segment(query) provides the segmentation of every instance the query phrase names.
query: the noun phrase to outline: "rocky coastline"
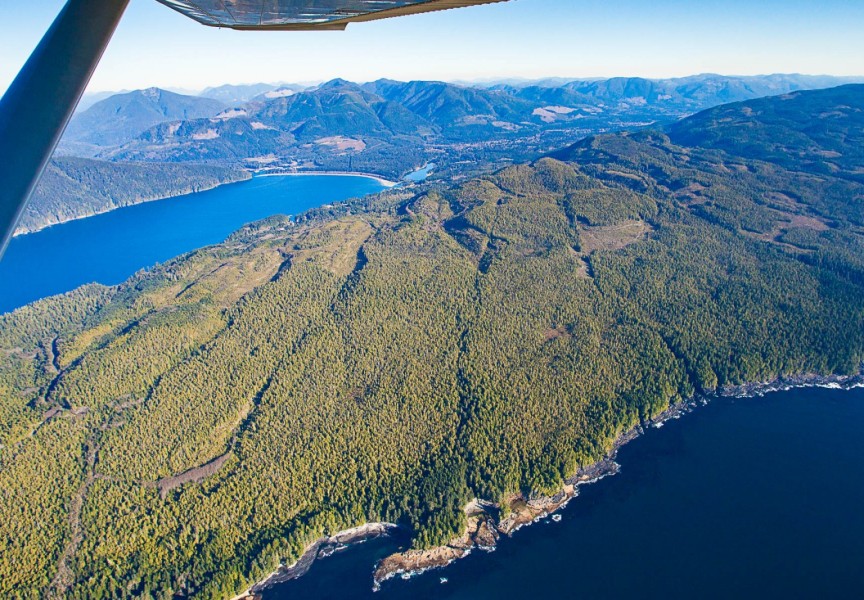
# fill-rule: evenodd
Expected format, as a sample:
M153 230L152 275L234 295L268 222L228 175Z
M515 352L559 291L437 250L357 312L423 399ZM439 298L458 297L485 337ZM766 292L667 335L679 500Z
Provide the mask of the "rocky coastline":
M619 449L643 434L646 427L661 427L667 420L679 418L716 398L742 398L762 396L767 393L805 387L823 387L837 389L850 389L864 386L864 370L857 375L849 376L832 375L824 376L812 374L778 378L770 381L723 387L710 393L700 394L672 406L650 420L627 431L618 437L605 457L597 462L581 469L566 481L560 491L552 496L526 497L521 494L514 494L507 499L510 510L507 516L497 521L492 513L501 508L493 503L475 499L466 508L468 523L465 533L444 546L425 550L411 550L386 557L376 565L373 577L373 589L378 589L384 581L399 576L406 579L432 569L445 567L454 561L469 555L474 548L492 552L502 535L510 536L519 529L542 520L566 506L570 500L578 495L580 486L590 484L620 472L620 466L615 460Z
M718 391L716 395L722 397L733 397L742 398L762 396L767 393L797 388L818 387L833 389L849 389L864 387L864 364L857 375L835 375L823 376L811 374L778 378L768 382L743 384L736 386L727 386Z
M236 596L231 600L260 600L261 592L268 588L300 577L306 574L317 559L325 558L352 545L391 534L398 526L391 523L368 523L341 531L329 536L322 536L307 546L300 558L292 564L287 566L283 565L267 577Z
M850 389L864 386L864 370L857 375L847 376L834 375L824 376L812 374L778 378L770 381L728 386L679 402L651 419L625 432L618 437L605 457L593 464L582 468L564 482L561 490L552 496L514 494L506 499L508 510L505 517L498 518L502 507L494 502L474 498L465 508L467 519L466 531L445 545L425 550L408 550L387 556L374 566L373 589L378 590L383 582L396 577L407 579L433 569L442 568L468 555L475 549L488 552L494 551L502 536L510 536L521 528L545 519L566 506L579 492L579 486L591 484L618 473L621 467L616 461L618 450L644 433L647 427L662 427L667 420L676 419L717 398L739 398L758 397L770 392L809 387L822 387L836 389ZM399 526L389 523L372 523L343 531L328 537L320 538L308 546L303 555L292 565L283 567L232 600L259 600L261 591L273 586L303 576L317 559L324 558L348 546L381 536L390 535Z

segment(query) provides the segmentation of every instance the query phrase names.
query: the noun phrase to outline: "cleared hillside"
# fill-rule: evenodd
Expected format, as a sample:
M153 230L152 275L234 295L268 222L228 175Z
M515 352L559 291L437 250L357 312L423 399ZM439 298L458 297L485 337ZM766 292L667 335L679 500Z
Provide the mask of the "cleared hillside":
M179 258L114 288L91 287L33 304L0 319L0 548L0 594L38 597L49 591L74 597L159 596L229 597L282 563L289 564L321 534L372 521L395 521L408 529L417 548L442 544L464 528L464 505L473 497L490 499L508 511L511 499L559 490L565 478L602 457L621 433L701 390L794 374L858 372L864 356L864 206L860 182L785 168L780 164L674 144L662 132L594 137L532 164L515 166L450 189L409 198L390 193L314 212L295 223L276 218L249 226L221 244ZM847 99L860 107L863 95L856 88Z
M157 88L149 88L113 95L98 102L74 116L64 134L63 143L89 144L95 146L110 146L122 144L134 138L147 129L161 122L183 120L214 116L225 108L224 104L214 99L178 94Z

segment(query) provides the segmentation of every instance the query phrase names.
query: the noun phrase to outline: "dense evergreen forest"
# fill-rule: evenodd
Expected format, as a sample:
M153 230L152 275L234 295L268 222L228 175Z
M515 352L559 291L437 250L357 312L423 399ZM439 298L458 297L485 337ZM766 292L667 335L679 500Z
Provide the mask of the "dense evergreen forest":
M74 157L57 157L50 162L21 218L16 233L28 233L59 223L100 213L124 206L210 189L221 184L249 179L251 175L243 169L209 165L149 163L117 163Z
M0 319L0 596L110 598L230 597L283 562L291 562L319 535L370 521L392 521L408 527L418 548L441 544L464 527L463 507L473 496L500 502L511 493L550 493L579 468L602 458L619 434L699 391L797 373L857 373L864 358L864 185L852 175L863 167L822 154L827 169L789 169L790 163L734 155L733 150L677 145L662 131L594 137L540 160L411 198L394 191L311 212L295 222L276 217L248 226L219 245L195 251L113 287L90 286L24 307ZM803 126L824 113L837 128L860 131L864 88L846 88L842 98L820 92L800 93ZM809 129L806 152L817 152L835 137ZM683 145L687 120L671 134Z

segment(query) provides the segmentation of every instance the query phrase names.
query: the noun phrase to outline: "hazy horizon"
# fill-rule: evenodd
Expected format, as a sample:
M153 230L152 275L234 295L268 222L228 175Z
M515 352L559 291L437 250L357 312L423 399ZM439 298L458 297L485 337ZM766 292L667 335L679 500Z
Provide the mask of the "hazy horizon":
M381 79L475 82L502 79L594 79L625 75L661 79L704 73L755 75L767 73L795 73L861 77L860 56L864 55L864 3L830 0L816 5L800 0L769 0L757 5L740 0L701 2L697 7L683 0L634 0L613 6L601 0L521 0L349 26L346 32L241 32L206 28L151 0L133 0L87 91L98 92L155 87L196 91L233 82L294 81L326 81L339 76L356 82ZM0 91L7 87L63 5L63 0L42 0L37 3L5 3L0 8Z
M633 75L623 75L577 77L554 75L527 78L506 76L482 78L472 80L458 79L402 79L393 81L439 81L455 85L472 86L490 85L511 83L515 85L530 85L550 81L570 82L575 81L601 81L618 78L640 78L653 81L684 79L703 76L712 76L734 78L781 77L793 77L797 76L818 78L822 77L848 80L852 83L860 82L864 84L864 75L835 75L828 73L768 73L749 75L718 73L691 73L693 74L671 77L644 77ZM179 94L192 95L199 95L208 90L229 86L237 87L259 85L284 86L304 86L310 88L324 84L330 81L341 79L360 85L387 78L360 80L337 76L331 78L312 81L230 81L210 84L200 88L186 88L170 86L144 86L119 89L93 90L88 88L85 95L123 94L150 88L156 88Z

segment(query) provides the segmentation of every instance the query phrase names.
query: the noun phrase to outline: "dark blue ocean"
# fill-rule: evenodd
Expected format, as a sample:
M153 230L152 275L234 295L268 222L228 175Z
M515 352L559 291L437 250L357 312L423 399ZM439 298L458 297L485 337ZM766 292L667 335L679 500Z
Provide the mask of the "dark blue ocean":
M34 233L14 238L0 264L0 313L7 312L37 299L71 290L83 284L94 282L110 285L120 283L137 271L194 249L219 242L245 224L275 214L297 214L314 207L382 190L383 186L372 178L319 175L315 176L260 177L207 191L118 209L104 214L62 224Z
M497 599L569 598L602 599L863 598L864 590L864 390L797 389L750 399L719 399L628 444L618 454L622 473L581 488L581 494L562 511L562 521L542 523L520 530L489 554L478 551L442 570L430 571L408 581L388 580L376 594L370 589L374 561L399 548L398 541L374 540L315 563L307 576L269 591L263 600L348 599Z
M849 391L802 389L774 393L755 399L719 399L632 442L619 452L622 473L587 487L563 510L561 523L550 521L520 530L490 554L477 552L445 569L429 572L408 581L390 580L375 594L370 589L374 562L399 548L400 540L375 540L315 563L307 576L266 593L265 600L340 599L599 598L863 598L864 586L864 389ZM246 223L277 213L296 214L313 207L381 190L377 181L356 177L262 177L210 191L121 209L14 239L0 265L0 313L48 295L65 292L87 282L117 284L136 271L202 246L218 242Z

